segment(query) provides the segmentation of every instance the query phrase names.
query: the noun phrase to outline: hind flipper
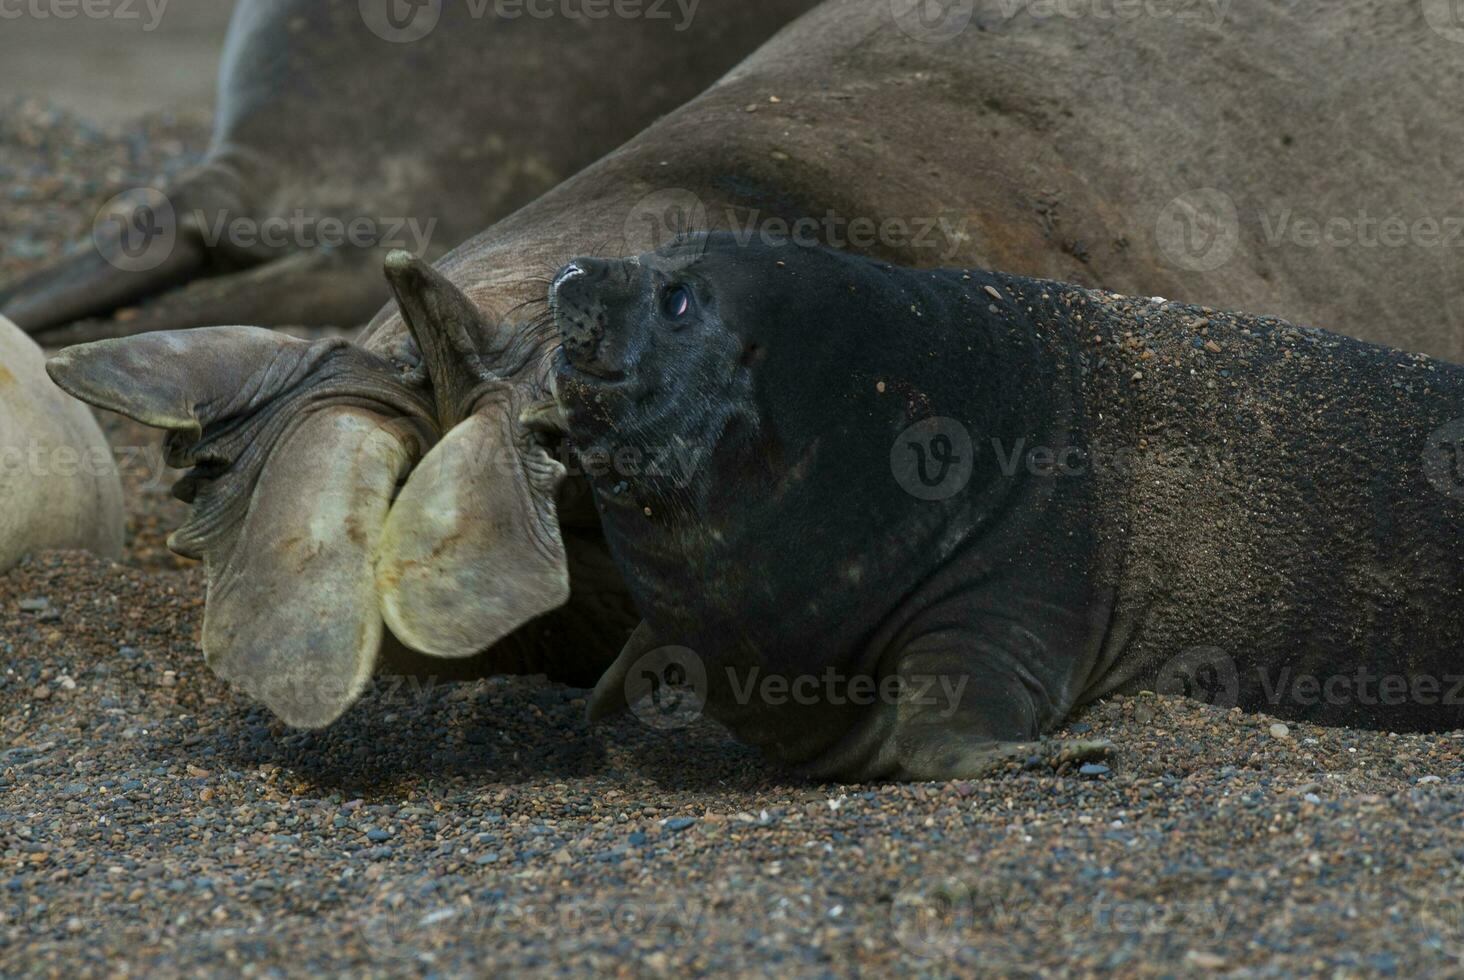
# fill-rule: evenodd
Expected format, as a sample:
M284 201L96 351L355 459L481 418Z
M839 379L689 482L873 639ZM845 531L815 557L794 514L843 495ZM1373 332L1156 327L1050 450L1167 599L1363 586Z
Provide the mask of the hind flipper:
M148 268L128 268L108 260L93 243L0 291L0 311L28 334L37 335L67 324L123 307L186 282L205 265L203 246L182 240L155 266Z
M220 325L247 324L268 327L305 326L354 327L366 322L386 301L389 292L379 272L379 258L373 250L317 250L300 252L246 271L195 281L109 318L83 320L43 332L37 339L45 345L59 347L146 333Z
M390 296L380 272L386 249L369 246L311 247L230 236L226 231L238 220L257 230L268 226L268 217L249 205L255 196L231 167L215 161L182 178L165 192L151 189L131 194L98 216L91 238L52 265L0 289L0 310L28 333L53 346L194 327L244 323L263 326L359 326L377 312Z

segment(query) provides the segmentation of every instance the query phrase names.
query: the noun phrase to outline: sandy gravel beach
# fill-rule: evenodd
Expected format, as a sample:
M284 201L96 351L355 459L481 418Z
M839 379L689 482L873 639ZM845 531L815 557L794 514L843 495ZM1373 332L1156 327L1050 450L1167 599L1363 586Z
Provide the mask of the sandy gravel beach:
M111 417L103 421L126 467L130 512L128 557L118 566L75 554L38 556L0 581L0 971L5 976L149 976L482 975L592 971L619 976L817 976L919 974L1334 976L1464 974L1464 744L1457 735L1419 736L1318 728L1151 695L1099 704L1069 725L1068 736L1112 739L1115 753L1087 770L1033 768L982 781L898 786L810 785L772 770L709 723L660 733L631 718L591 731L583 719L585 693L526 678L450 685L386 678L334 728L318 734L291 733L214 679L200 659L203 575L161 543L183 513L158 462L156 435ZM1 278L37 265L84 231L102 200L187 165L207 139L207 116L186 112L103 129L36 102L11 101L0 112Z

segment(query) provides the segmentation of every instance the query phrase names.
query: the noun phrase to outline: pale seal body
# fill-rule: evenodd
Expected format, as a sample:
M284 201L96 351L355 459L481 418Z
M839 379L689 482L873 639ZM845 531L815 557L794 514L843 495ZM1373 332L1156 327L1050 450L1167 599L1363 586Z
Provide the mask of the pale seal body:
M25 555L44 550L83 549L114 559L121 554L124 529L121 487L111 450L89 410L56 387L46 374L42 351L11 322L0 317L0 501L0 571L8 570Z

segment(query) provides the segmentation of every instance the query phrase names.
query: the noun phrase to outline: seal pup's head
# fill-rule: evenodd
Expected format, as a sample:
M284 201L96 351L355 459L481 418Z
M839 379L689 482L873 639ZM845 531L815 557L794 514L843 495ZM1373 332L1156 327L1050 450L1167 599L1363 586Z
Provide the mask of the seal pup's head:
M714 447L723 454L723 463L746 457L755 465L763 433L752 368L764 357L766 332L774 328L758 298L767 294L755 283L761 264L714 236L684 241L660 252L625 259L579 258L560 270L550 289L550 308L563 342L555 378L556 394L588 475L602 487L602 503L632 505L637 512L654 511L695 488L709 489L695 471Z
M638 523L710 535L710 541L725 541L729 530L714 526L740 515L739 496L755 484L781 500L798 462L786 453L816 451L818 425L804 422L824 401L805 397L844 373L837 365L823 365L832 378L821 380L817 348L823 343L822 312L830 309L830 277L838 277L841 256L781 243L740 243L730 234L686 238L661 251L626 259L578 258L561 269L550 288L550 306L562 343L555 377L556 395L580 460L597 491L604 517L625 509Z
M653 625L689 645L736 631L758 650L816 643L819 647L868 618L917 564L937 562L964 531L970 503L1000 481L990 459L978 457L969 482L973 493L939 501L918 500L901 486L890 464L901 433L923 419L947 416L1001 431L1019 400L1014 390L1031 379L995 366L991 357L1012 333L986 312L990 302L979 288L990 277L900 268L825 248L715 234L681 242L664 251L626 259L579 258L563 268L552 282L550 304L563 343L555 371L556 393L573 446L595 491L608 541L641 611Z

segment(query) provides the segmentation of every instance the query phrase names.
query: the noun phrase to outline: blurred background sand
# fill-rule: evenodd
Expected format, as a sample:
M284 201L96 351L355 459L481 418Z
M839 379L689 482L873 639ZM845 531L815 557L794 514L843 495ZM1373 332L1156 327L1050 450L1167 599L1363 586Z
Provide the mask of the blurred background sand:
M8 0L0 6L0 98L23 97L43 100L105 125L124 122L146 112L168 109L210 109L214 98L217 68L229 18L237 0L92 0L93 8L113 11L108 17L86 17L81 0ZM64 20L55 14L75 10L75 16Z

